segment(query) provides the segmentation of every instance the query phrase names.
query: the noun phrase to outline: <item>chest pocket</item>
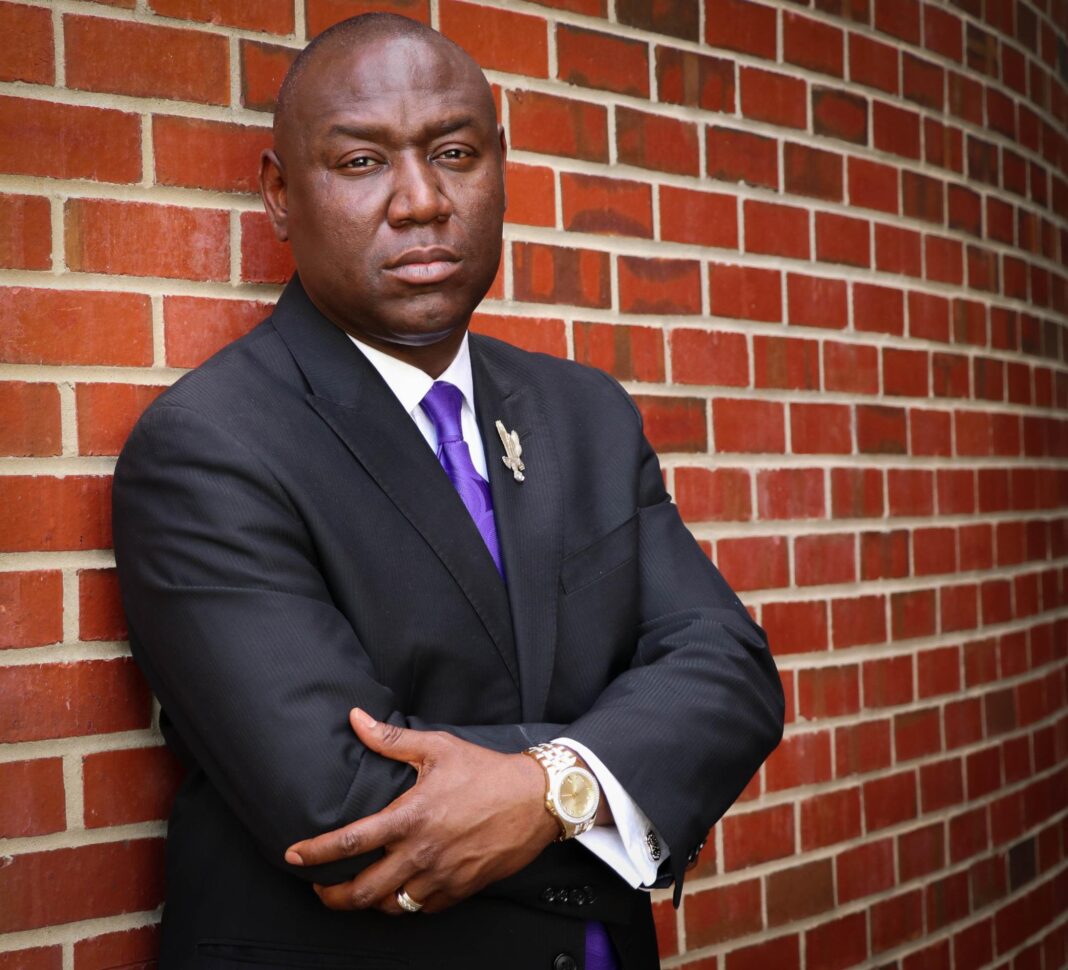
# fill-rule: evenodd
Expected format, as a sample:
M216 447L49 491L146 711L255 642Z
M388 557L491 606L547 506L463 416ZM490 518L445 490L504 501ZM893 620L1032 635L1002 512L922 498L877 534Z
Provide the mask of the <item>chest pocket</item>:
M638 528L639 518L637 513L593 543L564 559L561 568L561 586L566 594L574 593L594 583L635 558L638 551Z

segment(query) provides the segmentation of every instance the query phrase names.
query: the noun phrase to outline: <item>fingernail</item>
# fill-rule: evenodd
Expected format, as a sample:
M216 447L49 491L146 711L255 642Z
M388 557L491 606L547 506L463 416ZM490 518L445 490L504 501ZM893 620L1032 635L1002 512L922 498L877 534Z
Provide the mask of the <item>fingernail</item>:
M360 721L362 725L368 728L372 728L376 726L377 722L371 715L362 709L354 707L353 712L356 718Z
M296 866L304 866L304 861L300 855L293 849L289 849L285 854L285 860L288 864Z

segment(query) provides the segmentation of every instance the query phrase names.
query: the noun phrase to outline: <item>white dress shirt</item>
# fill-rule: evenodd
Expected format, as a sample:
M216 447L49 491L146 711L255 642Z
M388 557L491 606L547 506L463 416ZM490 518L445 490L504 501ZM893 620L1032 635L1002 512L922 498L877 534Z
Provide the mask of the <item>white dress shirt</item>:
M603 796L612 810L614 825L597 826L578 836L578 841L600 858L633 887L648 887L656 880L658 866L667 858L668 852L649 820L612 774L587 747L567 738L558 738L555 742L568 746L583 758L600 784ZM419 404L435 381L422 370L374 348L349 335L355 345L375 368L416 424L431 449L436 453L438 442L434 425ZM484 479L488 480L485 448L476 422L474 390L468 339L466 334L456 356L437 380L454 384L462 393L461 428L475 468Z

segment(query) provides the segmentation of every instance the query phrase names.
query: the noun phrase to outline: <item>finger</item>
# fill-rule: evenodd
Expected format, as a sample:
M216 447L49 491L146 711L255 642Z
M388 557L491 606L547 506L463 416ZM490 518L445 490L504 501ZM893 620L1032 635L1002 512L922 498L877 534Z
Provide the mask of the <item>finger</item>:
M400 727L387 722L377 721L365 711L359 708L353 708L350 712L350 723L359 740L371 750L389 759L406 762L418 769L433 749L434 739L430 733Z
M376 908L394 915L405 912L396 899L398 887L412 883L420 875L409 858L401 852L388 855L370 866L351 880L330 886L316 885L315 890L322 902L330 909L349 910Z
M317 865L354 857L386 846L402 839L410 833L415 822L415 810L412 799L403 796L380 811L342 827L290 846L285 853L285 861L294 866Z

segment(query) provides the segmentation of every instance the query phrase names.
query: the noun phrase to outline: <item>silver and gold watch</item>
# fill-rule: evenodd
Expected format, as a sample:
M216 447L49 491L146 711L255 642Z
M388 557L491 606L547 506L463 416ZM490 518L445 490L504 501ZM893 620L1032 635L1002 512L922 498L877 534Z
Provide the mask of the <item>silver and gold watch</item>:
M600 801L600 786L591 772L579 764L579 759L575 752L563 745L552 743L541 743L522 752L535 759L545 771L547 782L545 800L546 809L557 821L562 829L559 841L568 840L588 830L593 826Z

